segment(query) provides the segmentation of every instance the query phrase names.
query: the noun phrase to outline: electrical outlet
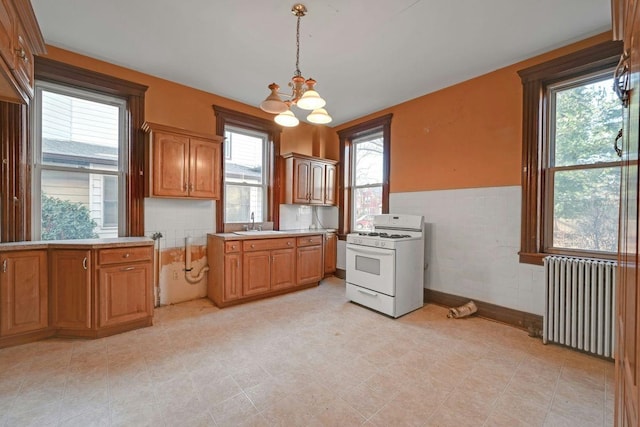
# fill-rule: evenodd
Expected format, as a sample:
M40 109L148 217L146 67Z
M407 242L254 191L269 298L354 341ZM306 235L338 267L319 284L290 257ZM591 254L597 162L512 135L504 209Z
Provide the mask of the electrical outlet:
M173 271L173 280L178 280L178 273L177 271Z

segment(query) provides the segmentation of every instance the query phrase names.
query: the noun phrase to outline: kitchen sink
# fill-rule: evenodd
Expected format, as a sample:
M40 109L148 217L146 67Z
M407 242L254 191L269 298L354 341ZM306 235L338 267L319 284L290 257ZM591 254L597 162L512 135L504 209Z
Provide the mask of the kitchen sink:
M239 231L233 232L233 234L247 236L260 235L271 234L275 234L282 233L281 231L273 230L250 230L248 231Z

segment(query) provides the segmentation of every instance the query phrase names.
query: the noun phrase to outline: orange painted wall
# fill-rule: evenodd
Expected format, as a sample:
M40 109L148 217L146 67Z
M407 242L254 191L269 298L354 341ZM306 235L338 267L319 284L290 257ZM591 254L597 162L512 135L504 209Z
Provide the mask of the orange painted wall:
M611 33L605 33L515 64L418 98L406 102L336 127L336 131L384 114L393 113L391 139L390 192L401 192L520 185L522 126L522 87L517 71L531 66L611 39ZM335 146L336 142L329 142L327 146Z
M214 104L262 118L272 119L272 115L265 113L258 108L173 82L68 51L52 46L47 46L48 52L47 57L59 61L131 81L148 86L145 98L145 119L149 121L200 132L215 134L215 117L212 106ZM333 159L338 159L338 147L325 148L328 139L330 143L337 144L327 136L330 128L313 126L302 122L297 128L282 128L281 152L297 152L310 155L317 153L330 153Z

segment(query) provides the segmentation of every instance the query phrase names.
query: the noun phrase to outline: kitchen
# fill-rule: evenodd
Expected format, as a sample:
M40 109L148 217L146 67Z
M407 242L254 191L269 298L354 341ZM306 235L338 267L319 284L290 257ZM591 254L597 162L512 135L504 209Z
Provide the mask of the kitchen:
M280 154L291 152L339 161L341 153L337 132L392 112L392 141L389 211L423 215L426 222L434 224L427 286L432 290L479 300L526 313L541 315L544 308L543 268L537 265L519 263L520 237L522 86L517 72L531 66L611 39L610 33L603 29L562 47L540 51L490 72L416 98L332 127L303 124L282 131ZM144 198L144 236L162 232L161 247L160 297L162 305L194 300L207 294L206 284L191 285L184 278L184 238L192 237L192 261L197 271L206 264L206 235L218 229L215 220L218 207L212 201ZM214 105L267 119L272 117L253 106L76 53L48 44L46 57L68 64L110 75L146 86L144 120L200 133L215 134ZM306 228L320 220L326 228L339 229L341 213L337 207L309 207L284 204L280 206L280 230ZM345 271L345 241L339 241L337 249L337 269ZM258 80L280 78L280 73L261 72ZM461 269L457 264L460 259L473 261L469 268ZM285 26L291 31L292 22L285 7ZM283 55L287 71L285 77L290 73L290 55ZM327 86L319 79L318 89L324 94ZM282 43L291 44L290 31ZM303 25L314 19L312 12ZM38 16L38 2L33 2ZM456 242L455 247L446 242Z

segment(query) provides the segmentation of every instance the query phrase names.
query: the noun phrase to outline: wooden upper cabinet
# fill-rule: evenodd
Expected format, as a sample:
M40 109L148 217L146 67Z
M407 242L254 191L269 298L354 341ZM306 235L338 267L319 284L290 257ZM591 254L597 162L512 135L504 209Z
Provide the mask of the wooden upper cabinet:
M0 336L8 336L40 330L48 327L48 290L47 251L43 250L32 250L5 252L0 255Z
M320 205L329 206L336 204L336 161L293 153L289 153L282 156L284 164L284 190L282 193L282 203L293 204Z
M145 152L148 179L145 192L147 196L154 197L219 199L221 188L221 137L197 133L162 125L146 122L142 127L148 135L148 139Z
M45 43L29 0L0 0L0 100L15 103L26 103L33 96L34 74L34 56L46 53Z
M337 179L337 169L336 165L330 164L325 165L325 191L324 195L325 199L325 203L328 205L336 205L337 201L337 193L336 189Z
M221 181L220 167L221 163L221 144L217 143L212 143L207 140L192 138L190 141L190 165L189 169L190 173L190 196L195 197L219 199L220 195Z

